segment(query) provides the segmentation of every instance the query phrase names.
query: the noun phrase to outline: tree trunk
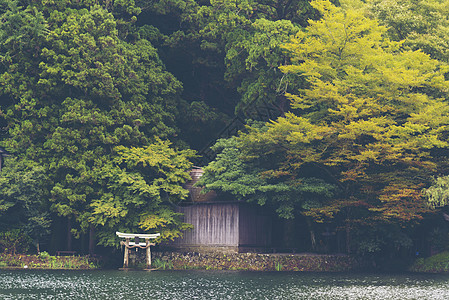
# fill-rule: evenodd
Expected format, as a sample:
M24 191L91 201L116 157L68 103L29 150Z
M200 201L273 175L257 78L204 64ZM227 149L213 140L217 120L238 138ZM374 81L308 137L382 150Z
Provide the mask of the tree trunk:
M72 251L72 237L71 228L72 230L71 222L71 218L68 218L67 225L67 246L66 244L67 251Z
M307 225L309 230L311 243L311 247L312 251L315 251L316 249L316 240L315 233L313 229L312 222L307 217L306 222L307 220Z
M89 255L92 256L94 255L95 249L95 229L93 225L90 225L89 236Z
M346 234L346 250L347 254L350 254L351 252L350 241L351 243L350 236L350 229L349 220L346 220L345 226Z

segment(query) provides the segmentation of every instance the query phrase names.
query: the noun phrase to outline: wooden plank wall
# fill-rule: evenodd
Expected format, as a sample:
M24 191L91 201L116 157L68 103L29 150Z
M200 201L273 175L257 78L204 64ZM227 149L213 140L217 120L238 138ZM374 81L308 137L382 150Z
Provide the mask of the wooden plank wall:
M272 231L271 217L267 215L263 208L258 206L245 204L241 204L240 208L239 235L239 246L250 247L271 247L271 229Z
M185 231L183 239L176 239L173 244L177 246L238 246L239 242L239 203L227 203L223 204L217 203L204 203L183 207L179 207L179 212L184 213L184 222L194 225L194 230Z

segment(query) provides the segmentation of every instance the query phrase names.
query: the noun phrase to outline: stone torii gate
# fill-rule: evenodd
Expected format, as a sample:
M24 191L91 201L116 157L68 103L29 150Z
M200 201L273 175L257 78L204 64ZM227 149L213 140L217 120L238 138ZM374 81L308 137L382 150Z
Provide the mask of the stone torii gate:
M160 233L152 234L142 234L126 233L116 232L116 235L120 238L126 239L120 242L120 244L125 246L124 257L123 269L127 269L129 261L129 253L130 249L137 248L146 249L146 264L147 270L151 270L151 253L150 246L154 246L154 243L150 243L150 239L154 239L160 236ZM140 239L145 239L145 242L139 242ZM132 238L135 241L131 241Z

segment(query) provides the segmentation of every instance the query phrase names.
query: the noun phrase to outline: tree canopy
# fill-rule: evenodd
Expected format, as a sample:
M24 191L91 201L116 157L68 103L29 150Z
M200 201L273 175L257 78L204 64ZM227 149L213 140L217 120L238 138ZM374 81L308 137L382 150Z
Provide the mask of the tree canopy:
M449 57L447 39L448 41L448 31L449 21L448 16L449 2L444 0L416 1L394 1L376 0L370 2L369 11L378 19L380 23L388 27L388 32L392 39L404 42L404 46L415 51L419 49L428 54L433 58L448 62Z
M312 178L319 184L312 189L333 196L321 198L306 210L299 205L299 212L319 222L328 221L338 217L352 226L395 223L404 225L421 219L428 209L421 190L432 182L432 176L447 168L447 158L446 154L449 118L446 94L448 83L444 77L449 68L444 62L432 59L429 55L419 50L414 51L403 48L403 43L389 40L386 27L379 25L377 20L366 17L363 10L353 6L337 7L328 1L320 1L310 3L322 14L322 19L309 21L310 25L304 30L299 31L282 47L290 54L290 63L280 66L280 71L308 84L293 93L285 93L291 102L291 111L274 121L267 123L265 127L247 126L247 133L241 132L233 146L228 145L205 170L212 173L203 179L206 187L224 190L234 188L234 192L246 196L251 193L257 182L271 180L277 181L277 189L286 186L308 189ZM281 207L297 201L299 196L292 194L286 196L270 197ZM233 166L224 166L229 151L235 151ZM223 180L229 177L232 184ZM279 209L280 214L284 215L285 210ZM246 180L251 173L253 180ZM247 172L244 168L248 168L254 172ZM260 168L255 168L250 164L255 164ZM221 141L217 146L225 145Z
M195 160L199 165L206 160L205 173L199 184L218 193L222 200L248 201L264 205L284 219L303 218L309 228L331 224L339 231L346 230L349 248L349 230L358 239L360 248L377 251L376 236L384 235L410 245L410 239L402 228L410 228L433 208L447 206L448 140L449 132L447 26L447 0L416 1L242 0L186 0L54 1L0 0L0 143L10 154L0 175L0 224L7 224L17 216L17 221L4 229L32 237L37 243L62 223L75 238L96 230L99 243L106 246L116 245L114 231L161 231L161 240L177 238L188 226L174 208L186 199L187 193L182 187ZM205 152L218 154L196 161Z
M7 121L8 138L3 143L20 160L33 161L42 167L49 177L48 194L53 212L70 220L73 234L77 236L91 225L94 218L99 218L98 204L108 195L109 183L103 179L115 157L114 147L148 147L159 138L166 139L176 136L175 117L182 85L173 75L166 71L155 49L148 40L137 38L127 31L140 9L129 7L117 0L112 8L107 1L101 5L93 5L89 2L39 2L20 7L17 1L5 1L5 9L2 16L0 47L2 62L0 69L0 91L2 99L2 115ZM176 174L176 163L171 170Z

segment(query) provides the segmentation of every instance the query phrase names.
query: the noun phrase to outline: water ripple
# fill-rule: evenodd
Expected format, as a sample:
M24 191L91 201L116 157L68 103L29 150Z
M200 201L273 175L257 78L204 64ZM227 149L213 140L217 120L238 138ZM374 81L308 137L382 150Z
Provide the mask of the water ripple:
M365 299L387 300L392 299L421 299L444 300L449 299L449 275L424 275L408 274L394 275L340 274L278 273L192 271L161 271L148 273L142 272L98 271L27 271L0 271L0 299L144 299L170 300L205 299L259 299L263 300L292 299L348 300Z

